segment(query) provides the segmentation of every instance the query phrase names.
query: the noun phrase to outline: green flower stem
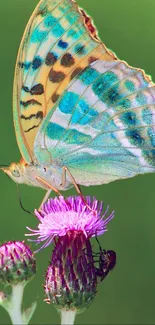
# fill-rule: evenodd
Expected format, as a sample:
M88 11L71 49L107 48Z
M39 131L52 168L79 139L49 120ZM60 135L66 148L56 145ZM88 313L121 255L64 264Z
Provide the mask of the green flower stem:
M26 283L15 284L17 285L12 285L12 290L11 295L7 295L3 292L0 292L0 306L1 306L6 310L10 317L13 325L28 325L35 311L37 305L37 301L33 302L29 308L23 311L21 309L23 295L24 289L27 283L25 282Z
M61 325L73 325L75 320L76 313L75 309L74 311L72 310L69 311L65 310L61 310Z
M22 325L26 323L22 321L24 320L23 319L21 309L22 300L23 296L24 288L25 286L22 284L18 284L13 286L12 287L12 293L10 299L10 303L7 309L8 314L9 313L12 323L12 324L16 325L18 324Z

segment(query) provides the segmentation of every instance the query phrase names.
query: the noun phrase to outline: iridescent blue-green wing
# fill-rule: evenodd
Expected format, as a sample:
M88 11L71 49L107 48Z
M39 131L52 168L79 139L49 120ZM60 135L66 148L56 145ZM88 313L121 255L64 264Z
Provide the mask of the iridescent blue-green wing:
M42 121L53 106L59 97L64 91L71 80L76 75L92 62L99 58L106 60L115 60L115 55L108 51L98 38L97 33L90 19L83 10L79 8L75 2L71 0L42 0L36 8L29 21L22 39L17 59L14 83L13 110L15 130L19 147L22 155L27 163L33 162L37 159L34 154L34 140Z
M36 138L35 145L35 151L37 158L44 164L42 152L46 152L50 160L60 166L67 166L74 177L77 183L85 185L108 183L117 179L128 178L136 175L155 171L155 87L150 78L145 75L143 71L128 66L125 62L121 61L110 62L98 60L87 67L72 81L53 109L47 116Z

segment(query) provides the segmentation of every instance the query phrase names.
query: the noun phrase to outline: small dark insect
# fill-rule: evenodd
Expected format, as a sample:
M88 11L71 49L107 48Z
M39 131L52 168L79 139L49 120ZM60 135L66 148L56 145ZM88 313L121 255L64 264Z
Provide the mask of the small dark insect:
M100 281L103 281L105 277L106 277L110 270L112 270L116 264L116 253L112 250L108 250L102 249L102 248L97 238L96 239L98 243L100 248L100 252L96 254L100 255L99 256L99 268L96 268L96 274L100 279Z

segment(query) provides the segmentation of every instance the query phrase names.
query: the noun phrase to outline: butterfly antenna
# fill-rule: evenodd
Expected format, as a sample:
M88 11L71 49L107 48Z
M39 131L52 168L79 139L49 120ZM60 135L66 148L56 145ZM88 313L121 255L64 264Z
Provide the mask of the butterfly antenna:
M34 216L34 213L24 208L22 203L21 196L20 196L18 184L17 185L17 192L20 206L24 212L26 212Z

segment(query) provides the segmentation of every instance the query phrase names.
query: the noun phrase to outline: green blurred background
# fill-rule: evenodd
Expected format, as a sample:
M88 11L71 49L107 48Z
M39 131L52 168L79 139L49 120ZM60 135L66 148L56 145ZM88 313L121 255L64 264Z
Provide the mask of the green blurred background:
M117 266L100 286L95 301L86 312L76 317L76 324L155 324L155 213L154 209L155 199L155 175L144 175L127 180L119 181L103 186L87 188L83 189L84 194L95 195L98 199L102 200L116 211L116 217L108 227L109 231L100 239L102 246L107 249L114 249L117 253ZM131 65L142 68L155 79L155 0L78 0L79 5L84 7L93 18L101 38L109 48L114 50L118 57L126 61ZM20 160L20 155L15 138L12 120L12 87L14 67L19 43L25 26L38 0L0 0L0 102L0 164L7 163ZM19 205L16 190L16 185L1 172L0 177L0 242L11 240L23 240L27 225L33 228L36 224L35 218L23 212ZM59 316L53 307L43 302L44 294L42 285L44 281L44 274L51 256L51 246L37 255L37 262L38 270L36 278L27 286L24 298L24 307L28 307L31 302L37 298L38 302L38 307L31 322L33 324L54 324L59 323ZM25 207L31 209L38 206L43 196L43 191L36 188L32 188L22 185L20 190ZM0 324L7 324L11 321L5 311L1 307L0 312ZM73 194L75 191L69 191L66 195Z

